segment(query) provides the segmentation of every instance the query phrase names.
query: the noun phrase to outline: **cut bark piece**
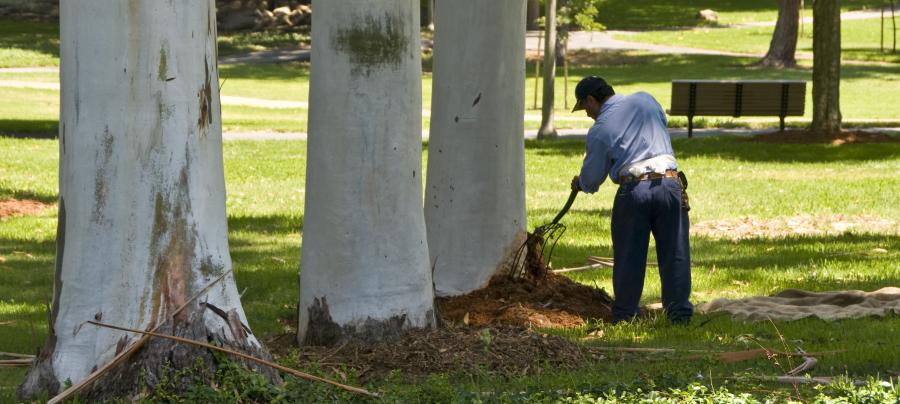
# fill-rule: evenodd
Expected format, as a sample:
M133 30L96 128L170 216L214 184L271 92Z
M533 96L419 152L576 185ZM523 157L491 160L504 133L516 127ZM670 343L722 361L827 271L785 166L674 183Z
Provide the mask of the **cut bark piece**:
M312 29L312 59L310 89L309 134L304 231L300 279L299 342L309 344L333 344L350 335L368 339L392 339L408 328L434 327L433 290L422 206L421 121L421 60L418 0L331 0L316 3Z
M60 190L55 283L48 340L19 391L21 398L33 397L45 391L55 395L66 382L78 384L129 346L125 332L90 327L78 330L85 321L96 319L148 330L165 323L160 332L201 340L210 340L253 355L268 356L253 335L233 335L225 321L193 302L182 311L175 312L213 280L232 269L228 250L216 46L214 1L173 2L100 0L87 2L61 2L60 33L61 37ZM215 369L216 363L206 349L175 346L165 341L150 341L132 360L92 386L83 396L90 400L124 396L155 384L168 369L198 366ZM229 311L234 309L243 324L247 323L232 276L207 291L203 300Z
M434 82L425 207L429 250L434 269L434 286L439 296L461 295L486 286L494 275L508 270L516 250L525 240L526 233L523 104L515 101L523 99L525 75L525 3L519 0L473 0L461 4L450 1L437 1L434 66Z

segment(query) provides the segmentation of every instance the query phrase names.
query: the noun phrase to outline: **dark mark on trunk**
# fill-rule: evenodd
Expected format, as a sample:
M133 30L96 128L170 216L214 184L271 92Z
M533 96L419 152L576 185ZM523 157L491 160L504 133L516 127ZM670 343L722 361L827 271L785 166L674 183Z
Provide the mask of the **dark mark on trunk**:
M406 35L403 19L396 15L386 13L382 19L371 15L355 19L355 23L350 28L339 29L332 36L333 47L338 51L348 54L351 63L355 66L352 72L356 76L364 71L367 76L374 69L391 65L399 66L408 51L410 40Z
M207 127L212 124L212 92L210 71L208 59L205 62L205 82L198 95L200 112L199 116L198 125L202 137L205 135Z

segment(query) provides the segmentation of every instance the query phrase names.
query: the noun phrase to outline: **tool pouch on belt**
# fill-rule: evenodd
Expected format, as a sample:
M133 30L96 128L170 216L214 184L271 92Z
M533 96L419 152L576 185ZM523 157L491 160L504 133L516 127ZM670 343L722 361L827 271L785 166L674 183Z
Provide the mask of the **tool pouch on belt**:
M689 197L686 191L688 186L688 182L686 176L683 171L678 171L678 179L681 185L682 193L682 207L686 212L691 210L690 209Z

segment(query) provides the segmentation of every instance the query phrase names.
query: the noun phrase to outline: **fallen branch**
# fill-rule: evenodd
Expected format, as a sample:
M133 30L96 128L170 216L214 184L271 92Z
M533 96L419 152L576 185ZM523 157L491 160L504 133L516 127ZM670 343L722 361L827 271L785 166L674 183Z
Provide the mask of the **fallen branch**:
M671 348L653 348L631 347L590 347L591 350L631 353L692 353L692 355L682 358L688 360L696 360L714 356L724 363L731 363L755 359L760 357L769 356L802 357L808 357L814 359L813 357L844 352L844 350L813 352L794 353L763 349L755 349L743 351L735 351L725 352L702 350L678 350Z
M82 381L73 385L48 401L47 404L56 404L62 402L91 384L106 372L124 362L139 349L144 346L151 337L145 335L134 343L123 350L110 361L89 375ZM224 278L234 270L230 269L214 280L173 312L171 316L166 316L159 324L152 328L152 332L156 331L167 322L169 318L177 315Z
M4 321L0 322L0 326L11 325L16 323L16 321L12 320L10 321Z
M89 321L86 323L101 327L141 334L146 336L162 338L226 353L260 364L282 371L302 379L329 384L347 391L372 397L378 397L378 395L361 388L342 384L337 382L292 369L275 363L260 359L240 352L206 343L185 338L134 329L101 323L94 321Z
M0 352L0 356L10 357L12 358L33 359L35 355L20 354L16 353Z
M554 273L562 273L575 272L593 269L603 267L611 267L611 265L603 264L595 264L586 266L571 268L566 268L558 269L551 271Z
M33 363L33 359L14 359L10 360L0 360L0 367L29 367Z

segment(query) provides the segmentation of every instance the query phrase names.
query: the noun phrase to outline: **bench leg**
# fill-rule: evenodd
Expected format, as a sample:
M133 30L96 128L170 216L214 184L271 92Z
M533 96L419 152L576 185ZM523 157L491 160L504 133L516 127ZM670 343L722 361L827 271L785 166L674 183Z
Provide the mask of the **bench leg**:
M688 116L688 121L689 119L688 126L688 137L691 138L692 138L693 123L693 116Z

